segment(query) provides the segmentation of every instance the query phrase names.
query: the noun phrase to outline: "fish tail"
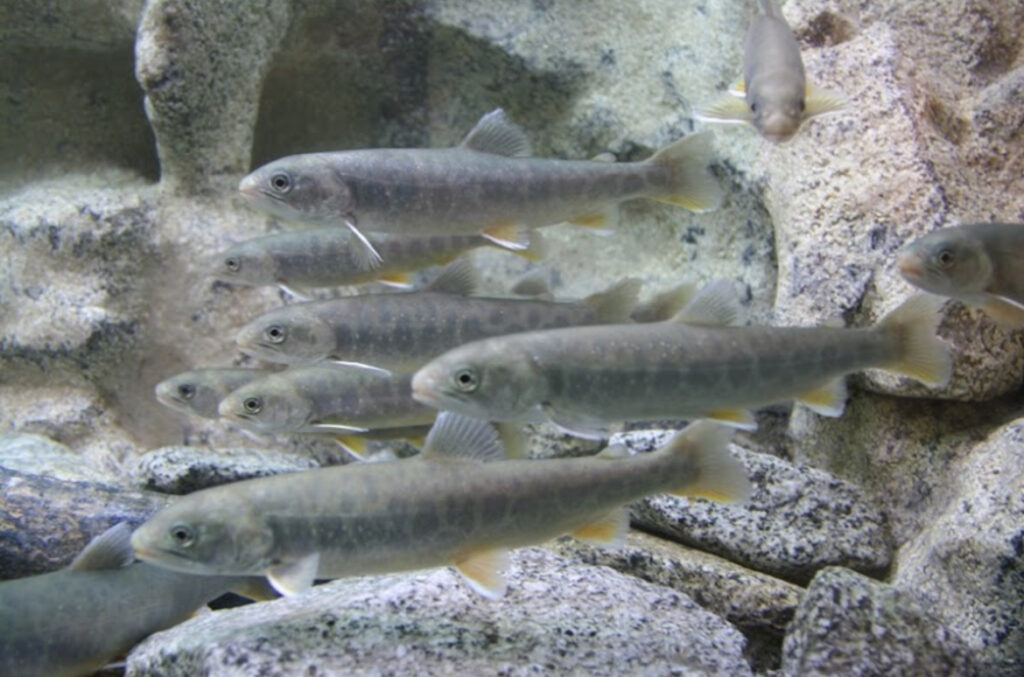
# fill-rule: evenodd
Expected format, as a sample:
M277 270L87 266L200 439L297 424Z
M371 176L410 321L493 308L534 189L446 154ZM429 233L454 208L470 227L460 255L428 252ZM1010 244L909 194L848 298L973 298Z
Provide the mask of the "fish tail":
M646 162L666 166L669 170L670 177L664 193L649 196L658 201L673 204L697 212L712 211L720 205L723 195L722 190L707 168L714 158L711 143L712 135L708 131L689 135L657 152Z
M730 428L707 421L699 421L691 424L673 437L658 453L683 457L688 461L681 466L685 475L685 483L670 488L670 493L680 496L705 498L722 502L743 502L751 496L752 488L745 467L729 453L729 443L732 432Z
M784 19L782 12L777 0L758 0L758 5L762 13L767 16L775 18Z
M635 278L627 278L603 291L590 295L584 299L583 303L590 307L601 321L605 323L624 323L630 321L630 316L635 307L642 282Z
M882 368L912 378L930 386L941 387L948 383L952 369L949 346L935 334L941 318L939 311L945 299L935 296L919 294L910 298L882 319L878 326L879 330L895 336L899 346L896 359Z

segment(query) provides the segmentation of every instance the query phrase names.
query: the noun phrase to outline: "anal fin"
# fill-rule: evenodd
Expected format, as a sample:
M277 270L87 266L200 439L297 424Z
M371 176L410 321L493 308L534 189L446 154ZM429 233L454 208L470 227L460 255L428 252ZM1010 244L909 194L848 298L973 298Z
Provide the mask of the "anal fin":
M570 534L576 539L597 545L616 547L623 543L629 527L629 514L627 510L622 508L618 508L606 514L573 530Z
M824 416L833 417L841 416L845 408L847 396L844 378L839 378L797 397L797 401L819 414Z
M528 229L518 223L511 221L503 221L490 224L482 231L481 235L490 241L504 248L512 250L525 250L529 248L530 237Z
M490 599L497 599L503 596L507 588L507 582L503 573L509 567L509 555L507 550L500 548L491 548L473 551L455 560L452 564L471 588L479 594Z
M713 420L726 426L738 429L750 431L756 430L757 426L756 420L751 412L741 409L733 409L723 408L705 412L704 417Z
M320 556L318 552L306 556L296 561L272 567L265 572L268 580L275 589L284 596L293 596L303 593L312 587L319 565Z
M357 461L365 461L366 445L366 440L355 436L340 435L335 438L338 444Z

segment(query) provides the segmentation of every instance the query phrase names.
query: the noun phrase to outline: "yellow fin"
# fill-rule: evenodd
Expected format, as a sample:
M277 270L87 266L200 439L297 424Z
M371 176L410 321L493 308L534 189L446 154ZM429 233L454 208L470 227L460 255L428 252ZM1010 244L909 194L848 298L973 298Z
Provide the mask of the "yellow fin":
M756 421L750 411L739 409L726 409L724 408L705 412L704 418L708 418L727 426L743 430L756 430L757 426Z
M952 363L948 345L935 335L941 316L939 312L945 300L941 297L920 294L913 296L883 318L878 327L879 331L896 333L898 344L896 359L881 368L915 379L926 385L941 387L948 383L952 370Z
M603 228L609 223L609 215L605 213L592 213L590 214L584 214L573 217L569 219L569 223L576 225L593 228Z
M538 231L534 230L529 233L529 245L526 249L518 248L509 248L496 242L492 241L490 243L517 255L531 262L538 262L544 260L548 254L548 249L546 241Z
M805 107L803 115L804 119L832 113L842 112L849 107L849 100L840 92L816 87L808 82L805 88Z
M397 285L408 285L411 278L410 274L405 272L395 272L384 275L379 278L380 282L389 283Z
M490 224L481 232L482 236L501 247L512 250L525 250L529 248L530 235L528 230L520 224L511 220L501 220Z
M303 593L311 588L318 570L320 556L318 552L306 556L296 561L280 564L269 568L265 573L268 580L275 590L285 596L293 596Z
M336 436L335 439L342 448L358 460L365 460L365 456L367 443L365 439L352 436Z
M686 472L685 482L671 489L670 493L680 496L706 498L721 502L739 502L747 500L753 491L744 466L729 453L729 443L732 432L729 428L706 421L698 421L675 435L664 447L653 453L686 456L689 461L682 466Z
M847 396L844 378L839 378L803 394L798 397L797 401L819 414L824 416L835 417L841 416L844 410Z
M593 521L574 529L571 533L573 537L583 541L599 545L619 546L624 540L629 527L629 514L627 510L620 508L608 513Z
M981 305L981 309L987 314L999 325L1004 328L1013 329L1024 327L1024 308L1006 299L999 297L990 297Z
M408 443L418 448L422 448L425 443L426 437L425 435L423 436L408 437L404 438Z
M746 88L743 76L739 76L729 87L728 92L731 95L737 97L745 98L746 94Z
M721 124L751 124L754 117L745 99L730 95L721 96L710 103L693 111L693 118L706 123Z
M704 212L714 210L720 205L723 198L723 192L708 168L714 161L712 134L706 131L689 135L661 149L646 161L651 164L662 165L666 171L668 179L658 193L649 197L656 200L680 206L696 212Z
M503 574L509 565L509 556L507 550L499 548L491 548L468 552L465 556L457 558L452 564L471 588L479 594L490 599L497 599L503 596L507 588L507 582Z
M268 601L277 598L278 594L266 580L254 577L244 580L231 587L231 591L241 596L254 601Z

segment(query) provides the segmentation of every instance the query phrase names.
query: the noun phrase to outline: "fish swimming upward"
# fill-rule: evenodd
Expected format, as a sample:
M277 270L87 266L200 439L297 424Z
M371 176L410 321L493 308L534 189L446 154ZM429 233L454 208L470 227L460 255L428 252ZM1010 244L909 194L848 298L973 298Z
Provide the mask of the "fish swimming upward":
M535 329L626 321L635 302L640 282L627 280L578 302L556 302L526 298L487 298L470 296L476 288L475 271L467 261L459 260L450 265L425 290L356 296L288 305L258 317L240 330L235 340L242 350L262 360L299 365L327 359L397 371L412 371L430 359L457 345L484 337Z
M185 620L199 607L233 589L246 596L267 599L273 596L272 589L253 594L252 588L267 587L259 579L232 577L210 577L185 574L142 563L132 563L134 556L129 542L131 527L122 522L94 539L69 567L55 572L19 579L0 582L0 674L23 677L46 677L90 674L149 635Z
M410 234L478 234L504 247L526 249L531 229L567 221L588 226L602 226L608 221L608 210L624 200L644 197L682 206L695 212L716 209L723 193L706 168L711 160L710 134L693 134L665 148L646 161L621 163L530 158L530 145L523 131L497 109L483 116L458 147L433 149L371 149L305 154L280 158L252 172L242 180L238 189L254 205L285 218L315 224L347 227L364 243L362 269L380 265L383 255L362 231Z
M902 276L910 283L928 292L950 297L982 309L1002 325L1010 327L1024 327L1024 224L1010 223L980 223L940 229L922 236L905 247L898 255L897 266Z
M377 268L366 268L363 245L346 230L333 228L319 228L312 230L300 230L261 237L238 244L214 256L210 265L211 276L229 283L256 286L279 286L295 296L300 296L305 289L358 284L375 281L404 285L409 281L410 273L425 267L449 263L463 253L482 246L499 246L481 235L374 235L367 238L384 260ZM509 250L536 262L545 256L544 242L539 234L532 234L529 249Z
M567 532L594 542L620 543L628 527L628 511L622 506L644 495L661 491L726 500L743 500L751 491L744 468L728 454L729 429L705 422L687 428L654 453L626 457L623 448L611 448L592 458L542 460L502 460L502 446L493 427L482 421L449 413L440 415L419 456L397 462L362 463L239 482L201 491L181 498L137 529L131 540L138 557L147 562L185 572L215 574L266 574L275 589L292 596L309 588L314 579L382 573L452 565L475 590L491 598L504 594L507 550L541 542Z
M743 78L726 95L694 113L695 118L710 123L751 124L766 138L774 142L784 142L793 136L803 122L812 117L843 110L847 104L845 97L838 93L816 88L807 82L799 47L786 21L776 0L758 0L760 11L753 21L744 41Z
M909 376L932 386L947 382L951 368L947 345L935 336L940 301L924 295L911 298L874 327L861 329L748 327L726 326L735 316L735 301L727 291L728 284L713 284L703 290L672 320L651 324L597 326L532 332L493 338L462 345L430 362L417 372L412 380L413 397L436 408L494 420L548 420L575 434L587 437L605 437L614 423L660 419L711 418L743 428L754 428L753 417L746 409L796 399L821 414L838 417L845 407L844 374L874 367Z
M155 396L160 403L181 413L197 415L204 418L217 419L219 402L232 391L254 380L259 379L272 373L265 370L241 368L207 368L182 372L157 384L155 388Z

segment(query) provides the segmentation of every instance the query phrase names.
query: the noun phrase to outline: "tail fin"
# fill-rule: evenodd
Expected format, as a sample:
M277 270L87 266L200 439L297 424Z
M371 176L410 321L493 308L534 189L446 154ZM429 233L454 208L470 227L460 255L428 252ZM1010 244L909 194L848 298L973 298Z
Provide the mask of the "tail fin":
M936 333L941 317L939 310L946 299L936 296L919 294L912 297L882 319L878 326L878 330L895 334L898 338L900 347L896 360L882 368L920 381L929 386L942 387L949 381L952 369L948 344L937 337Z
M672 438L658 453L687 456L689 462L685 464L686 476L683 484L674 487L669 491L674 495L705 498L722 502L743 502L750 497L752 490L745 467L730 454L728 447L732 432L729 428L706 421L699 421L691 424Z
M777 0L759 0L758 3L760 10L764 15L775 18L785 20Z
M665 194L651 195L652 199L680 206L696 212L712 211L720 205L723 195L722 191L717 182L707 169L713 158L710 132L703 132L692 134L660 150L647 161L651 163L664 165L670 168L671 177Z
M603 291L587 296L582 302L591 307L602 322L609 323L625 323L630 321L630 314L634 309L641 286L641 282L635 278L627 278Z

